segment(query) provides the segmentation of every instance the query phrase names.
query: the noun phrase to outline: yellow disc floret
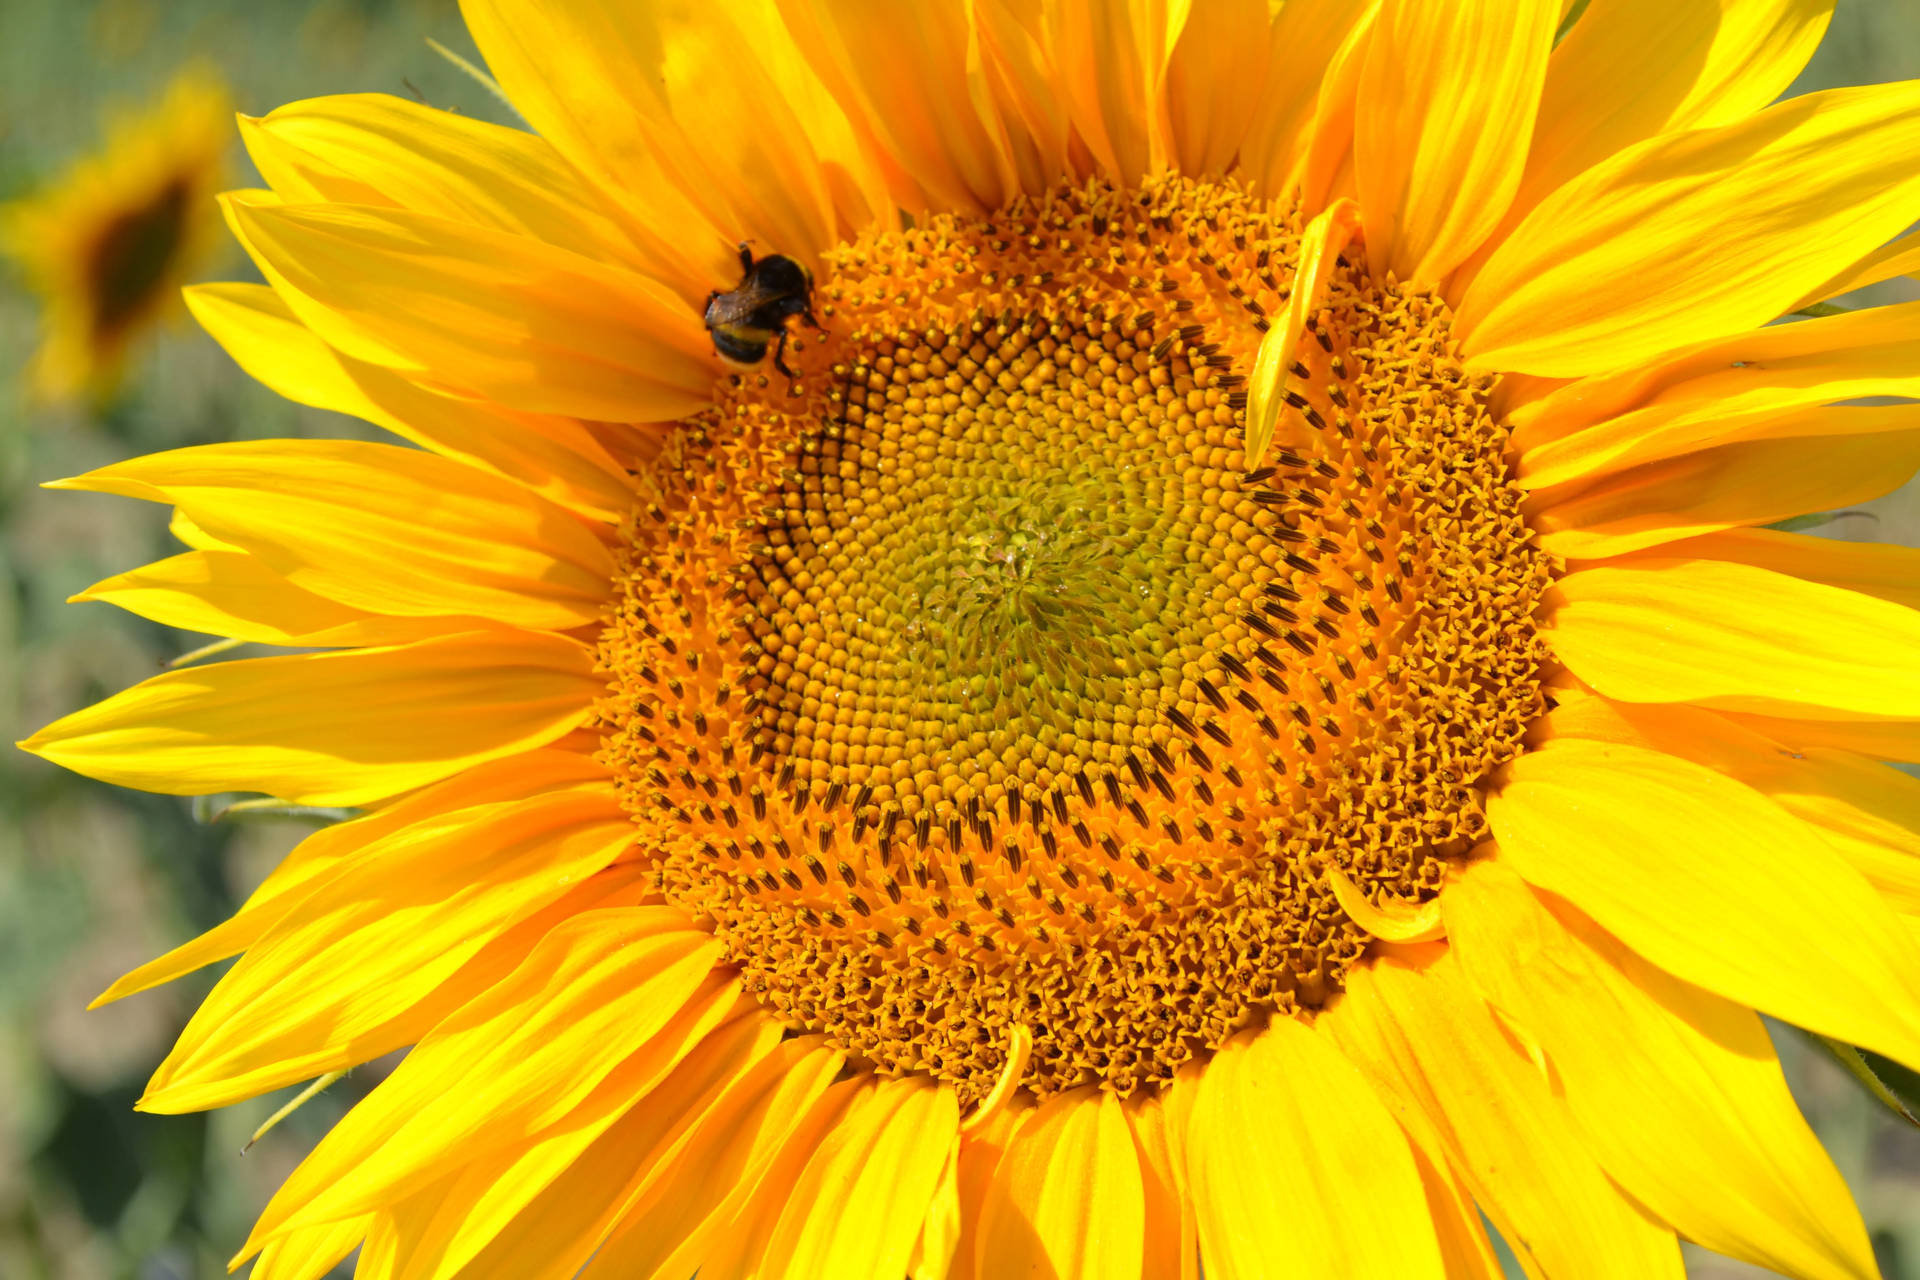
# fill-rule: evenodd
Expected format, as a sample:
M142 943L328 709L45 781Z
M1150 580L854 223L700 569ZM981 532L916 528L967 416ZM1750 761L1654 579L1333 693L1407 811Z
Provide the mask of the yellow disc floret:
M1122 1094L1161 1080L1257 1018L1319 1005L1367 943L1327 885L1336 868L1375 901L1428 899L1485 827L1478 788L1542 708L1533 616L1550 567L1529 541L1504 458L1506 432L1451 352L1443 303L1342 262L1289 378L1289 409L1260 468L1244 470L1244 375L1293 278L1301 219L1233 187L1170 179L1133 191L1067 188L985 219L939 216L910 231L871 235L832 254L818 301L827 332L789 355L800 375L736 378L711 414L676 427L626 533L624 597L603 641L605 745L668 898L709 922L753 992L795 1026L822 1031L886 1072L928 1071L976 1099L994 1087L1017 1025L1033 1036L1022 1084L1039 1094L1094 1081Z

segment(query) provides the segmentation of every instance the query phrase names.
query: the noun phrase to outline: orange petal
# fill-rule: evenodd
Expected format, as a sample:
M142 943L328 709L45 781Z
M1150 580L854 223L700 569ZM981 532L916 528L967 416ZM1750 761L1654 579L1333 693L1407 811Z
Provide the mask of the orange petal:
M1167 66L1166 85L1173 169L1192 176L1223 174L1241 154L1243 142L1259 109L1265 108L1273 118L1286 108L1262 100L1269 68L1280 70L1270 48L1270 30L1282 17L1270 21L1266 0L1222 0L1192 6ZM1311 89L1313 77L1289 72L1283 78ZM1312 66L1304 50L1289 50L1297 68Z
M254 556L238 551L193 551L105 579L70 598L70 602L100 601L171 627L255 643L309 647L404 644L448 633L485 627L485 621L471 618L395 617L365 612L298 587Z
M822 1105L845 1056L826 1047L817 1036L787 1040L726 1082L717 1096L677 1113L657 1114L652 1107L635 1107L526 1210L515 1216L460 1275L462 1280L511 1275L518 1280L573 1280L590 1258L611 1276L684 1280L703 1264L709 1245L782 1151L824 1133L837 1116L846 1091ZM556 1249L555 1241L585 1242Z
M1860 289L1904 275L1920 274L1920 231L1902 237L1872 251L1802 297L1795 306L1796 310Z
M1250 183L1265 197L1284 196L1300 180L1305 154L1315 135L1311 128L1321 102L1323 86L1340 60L1335 56L1357 27L1369 22L1375 6L1356 4L1348 0L1289 0L1273 18L1263 52L1269 72L1261 80L1261 94L1240 146L1240 167ZM1346 134L1341 150L1351 141L1351 91L1348 96ZM1357 74L1358 58L1344 59Z
M1476 250L1498 226L1520 183L1558 17L1558 0L1458 0L1444 5L1415 0L1384 0L1360 82L1355 140L1357 184L1365 221L1368 256L1374 272L1429 285L1437 283Z
M1185 1087L1178 1082L1156 1093L1136 1094L1124 1109L1133 1133L1142 1174L1145 1215L1145 1244L1142 1280L1199 1280L1198 1228L1195 1206L1187 1184L1185 1161L1187 1116L1184 1109L1170 1104L1172 1091Z
M499 0L462 0L468 30L508 95L537 131L620 201L639 209L660 240L684 247L690 267L719 288L733 283L729 246L740 238L814 264L820 252L888 212L883 185L838 106L807 65L774 6L749 0L656 3L637 8L610 0L589 0L531 10Z
M1062 0L1041 7L1041 29L1052 60L1056 93L1065 101L1071 122L1102 171L1115 181L1128 185L1168 165L1172 148L1164 92L1167 65L1187 17L1189 6L1119 0Z
M1873 596L1912 608L1920 608L1920 548L1883 543L1854 542L1767 529L1731 529L1670 544L1653 552L1655 557L1723 560L1743 564Z

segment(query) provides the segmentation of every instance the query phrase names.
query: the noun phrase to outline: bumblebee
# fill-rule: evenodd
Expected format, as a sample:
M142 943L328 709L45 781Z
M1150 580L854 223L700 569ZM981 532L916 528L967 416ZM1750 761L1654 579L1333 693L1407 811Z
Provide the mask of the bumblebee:
M746 364L757 364L765 358L770 344L774 346L774 365L791 380L797 376L784 363L784 350L790 334L786 321L797 315L811 328L821 328L811 311L812 278L806 266L784 255L770 254L756 260L744 242L738 248L743 275L733 290L711 292L702 315L717 352L723 357Z

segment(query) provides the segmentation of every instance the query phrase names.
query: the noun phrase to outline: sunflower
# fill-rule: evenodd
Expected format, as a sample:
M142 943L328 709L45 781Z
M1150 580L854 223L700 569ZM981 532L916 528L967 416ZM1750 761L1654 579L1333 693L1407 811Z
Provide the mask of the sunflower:
M283 440L183 448L58 483L170 504L185 551L85 592L178 628L309 651L172 670L40 731L26 748L111 783L184 794L244 791L364 812L307 838L229 921L123 978L113 1000L238 953L141 1099L158 1113L221 1106L413 1047L279 1189L240 1256L271 1280L317 1276L358 1246L361 1277L980 1277L1498 1276L1482 1211L1535 1276L1680 1275L1680 1238L1799 1277L1876 1274L1850 1195L1792 1103L1757 1011L1920 1067L1920 784L1881 763L1920 755L1920 558L1760 527L1883 492L1920 464L1920 412L1915 397L1920 303L1799 320L1792 313L1899 267L1920 199L1920 83L1838 90L1780 101L1827 26L1821 0L1595 0L1563 34L1558 0L1230 3L650 4L465 2L472 35L530 133L373 95L320 98L242 124L268 190L227 196L227 220L270 283L190 289L193 312L245 369L288 397L376 422L414 445ZM757 320L726 338L760 363L721 361L703 307Z
M194 66L179 72L158 104L113 119L105 149L77 161L64 176L41 192L0 209L0 247L16 259L44 303L43 341L27 372L33 392L49 400L110 393L116 383L130 345L178 306L178 288L216 245L219 225L216 195L226 180L224 159L231 129L227 88L209 68Z

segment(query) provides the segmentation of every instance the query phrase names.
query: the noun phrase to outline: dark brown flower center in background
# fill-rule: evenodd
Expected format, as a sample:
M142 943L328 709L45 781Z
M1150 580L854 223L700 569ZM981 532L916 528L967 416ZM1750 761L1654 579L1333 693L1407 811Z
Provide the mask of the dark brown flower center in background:
M604 639L606 752L658 867L661 892L712 925L751 988L782 1019L828 1034L886 1072L929 1071L977 1099L996 1083L1016 1024L1034 1036L1022 1082L1038 1094L1095 1081L1123 1094L1170 1075L1253 1019L1321 1004L1367 944L1326 885L1331 866L1376 900L1425 900L1485 828L1478 787L1542 708L1533 613L1549 571L1525 529L1504 459L1506 433L1450 352L1443 304L1344 265L1312 326L1275 444L1256 471L1243 464L1244 373L1291 284L1300 220L1231 188L1168 179L1142 190L1064 189L986 220L942 217L836 250L816 301L829 333L796 349L797 385L770 370L725 390L714 413L679 427L628 530L624 600Z
M102 229L88 253L85 270L94 336L101 339L112 335L152 305L181 249L191 192L186 180L176 180L160 188L148 204L119 215Z

